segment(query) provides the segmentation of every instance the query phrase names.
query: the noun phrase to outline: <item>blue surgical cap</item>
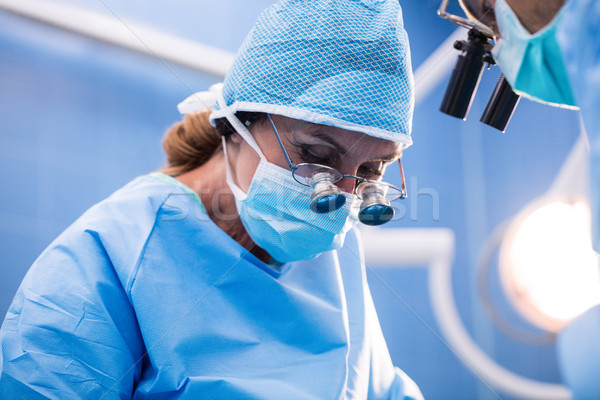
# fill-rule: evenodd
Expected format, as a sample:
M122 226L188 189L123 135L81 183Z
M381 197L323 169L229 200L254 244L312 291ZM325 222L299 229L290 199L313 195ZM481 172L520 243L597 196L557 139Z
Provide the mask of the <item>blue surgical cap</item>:
M221 100L211 115L211 121L239 111L264 112L365 133L372 136L402 143L407 146L413 143L410 136L414 103L413 79L408 38L403 26L402 13L397 0L283 0L264 11L243 43L223 84Z

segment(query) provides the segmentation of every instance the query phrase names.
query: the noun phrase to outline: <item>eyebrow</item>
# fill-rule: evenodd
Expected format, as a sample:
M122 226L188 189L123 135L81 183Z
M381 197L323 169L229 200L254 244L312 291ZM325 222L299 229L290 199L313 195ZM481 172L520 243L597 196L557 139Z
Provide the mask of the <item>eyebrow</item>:
M317 138L331 145L341 154L346 154L348 150L338 143L335 139L328 135L321 133L316 132L312 136ZM386 156L378 157L370 162L379 162L390 163L395 161L402 157L402 150L399 151Z

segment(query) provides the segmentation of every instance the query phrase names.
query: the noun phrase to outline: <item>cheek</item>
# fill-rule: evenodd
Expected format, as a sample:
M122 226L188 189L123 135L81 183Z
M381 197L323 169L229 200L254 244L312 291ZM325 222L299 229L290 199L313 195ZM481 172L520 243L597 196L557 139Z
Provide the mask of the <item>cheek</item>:
M235 172L235 179L239 187L246 193L248 193L254 174L260 162L260 158L248 145L242 145L238 154L235 159L233 169Z

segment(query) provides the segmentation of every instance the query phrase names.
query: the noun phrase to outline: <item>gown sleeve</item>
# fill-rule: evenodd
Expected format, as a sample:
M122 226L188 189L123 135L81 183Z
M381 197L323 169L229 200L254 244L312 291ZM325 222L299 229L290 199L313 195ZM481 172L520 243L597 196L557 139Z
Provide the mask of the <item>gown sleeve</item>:
M0 379L0 398L35 398L66 399L97 398L110 399L129 398L141 367L142 343L133 310L105 251L92 232L83 232L78 235L55 242L35 263L20 287L8 312L0 333L2 348L2 375Z
M1 354L0 361L0 399L130 399L141 372L145 350L135 314L127 290L131 272L152 226L153 207L150 203L113 197L92 208L55 240L34 263L21 284L4 320L0 333Z
M557 38L560 45L569 76L571 87L580 110L590 147L589 193L592 222L592 240L595 251L600 253L600 112L600 48L600 2L593 0L569 0L564 7L564 14L557 32Z

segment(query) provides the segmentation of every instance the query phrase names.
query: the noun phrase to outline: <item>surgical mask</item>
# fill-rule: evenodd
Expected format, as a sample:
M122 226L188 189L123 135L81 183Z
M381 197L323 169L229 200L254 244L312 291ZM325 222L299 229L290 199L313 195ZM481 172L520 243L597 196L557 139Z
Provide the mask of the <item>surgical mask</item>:
M501 35L492 51L495 60L513 89L520 94L535 101L567 108L576 108L565 65L556 36L557 27L562 15L561 10L553 21L540 31L532 34L523 27L518 18L505 0L497 0L495 4L495 12L497 24Z
M268 162L248 130L236 119L235 128L240 135L254 150L260 157L260 162L255 172L247 194L236 185L232 178L227 153L226 140L223 138L226 167L226 180L234 196L238 213L248 233L255 243L264 249L278 262L289 262L314 258L321 253L339 248L343 245L346 234L357 221L353 198L350 194L344 206L331 212L319 214L312 211L310 207L312 189L295 181L290 171Z

